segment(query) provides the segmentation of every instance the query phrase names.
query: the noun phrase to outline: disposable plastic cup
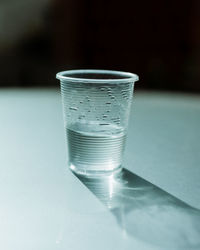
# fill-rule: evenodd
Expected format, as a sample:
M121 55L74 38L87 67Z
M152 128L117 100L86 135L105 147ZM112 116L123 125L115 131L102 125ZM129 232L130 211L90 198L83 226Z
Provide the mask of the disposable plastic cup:
M122 166L123 155L127 134L127 129L131 105L133 95L134 83L139 79L136 74L118 71L102 70L69 70L57 73L56 77L60 80L64 119L64 125L66 133L67 153L68 165L71 170L79 174L90 176L100 176L109 175L121 170Z

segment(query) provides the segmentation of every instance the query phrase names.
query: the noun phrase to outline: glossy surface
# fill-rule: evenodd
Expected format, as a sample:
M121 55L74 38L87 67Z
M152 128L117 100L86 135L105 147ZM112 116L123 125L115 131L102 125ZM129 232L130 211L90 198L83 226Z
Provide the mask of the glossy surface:
M79 179L66 169L64 134L60 96L58 92L45 90L18 91L2 90L0 94L0 167L0 249L9 250L50 249L70 249L74 250L91 249L126 249L154 250L159 249L200 249L200 221L200 170L199 166L200 160L199 150L200 144L199 132L200 122L200 101L198 97L179 95L147 94L143 93L135 95L129 129L129 133L125 155L125 168L121 174L109 179Z
M185 248L189 249L200 246L200 210L192 207L136 175L124 168L121 172L111 177L94 179L81 176L77 177L86 185L91 192L95 194L102 203L106 206L116 219L118 225L123 233L127 237L132 237L160 248L179 249Z

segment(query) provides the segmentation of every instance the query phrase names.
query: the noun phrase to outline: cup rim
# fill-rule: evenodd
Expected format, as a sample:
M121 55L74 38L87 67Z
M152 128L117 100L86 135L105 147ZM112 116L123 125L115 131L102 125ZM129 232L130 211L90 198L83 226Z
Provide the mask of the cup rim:
M112 83L116 84L123 83L134 83L134 82L139 80L139 78L136 74L128 72L113 70L91 69L77 69L73 70L69 70L58 72L55 77L61 81L66 81L84 83ZM113 79L99 78L101 79L91 78L77 77L73 77L73 74L98 74L106 75L106 74L111 76L112 75L116 77ZM119 78L115 78L118 76L119 76Z

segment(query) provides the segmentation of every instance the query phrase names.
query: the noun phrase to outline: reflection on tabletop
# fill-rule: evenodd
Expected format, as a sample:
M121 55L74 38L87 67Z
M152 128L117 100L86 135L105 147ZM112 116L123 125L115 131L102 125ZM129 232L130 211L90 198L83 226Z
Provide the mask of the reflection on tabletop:
M76 175L81 181L111 212L115 217L124 234L128 236L137 238L141 240L159 247L173 249L200 249L200 211L197 209L192 207L152 184L124 168L121 172L112 176L100 178L92 178Z

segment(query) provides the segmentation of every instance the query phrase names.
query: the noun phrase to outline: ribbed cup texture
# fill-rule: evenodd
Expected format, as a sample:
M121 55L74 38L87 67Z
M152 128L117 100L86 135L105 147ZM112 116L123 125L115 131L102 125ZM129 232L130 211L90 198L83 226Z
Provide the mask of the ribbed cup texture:
M115 134L106 135L102 134L102 135L94 133L85 133L74 131L70 129L67 129L69 156L70 164L77 168L81 168L81 171L84 172L88 170L103 171L112 170L120 166L122 162L122 156L124 149L125 135L123 132Z

